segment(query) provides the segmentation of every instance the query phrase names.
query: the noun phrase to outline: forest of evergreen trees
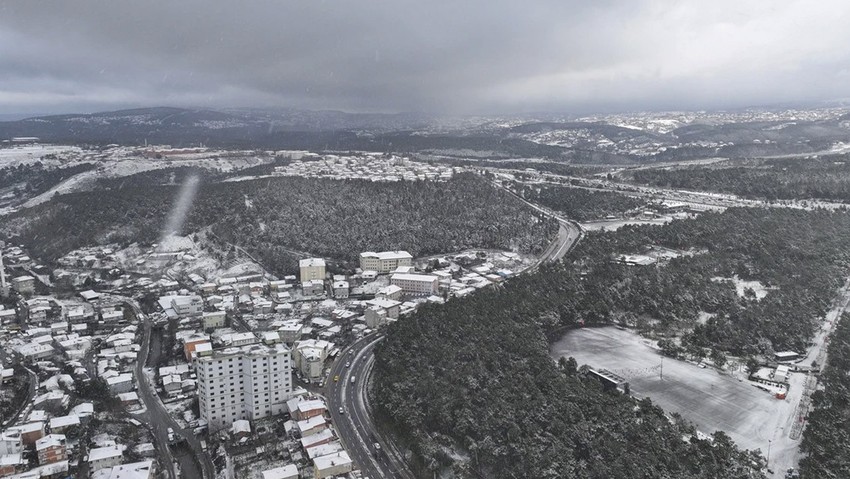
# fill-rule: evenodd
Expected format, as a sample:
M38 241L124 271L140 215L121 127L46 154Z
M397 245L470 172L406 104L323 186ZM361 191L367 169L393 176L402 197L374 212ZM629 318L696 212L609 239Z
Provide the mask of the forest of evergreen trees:
M808 424L803 434L801 451L807 455L800 461L800 470L802 479L839 478L850 477L850 437L848 433L850 429L850 315L845 314L839 321L829 343L827 351L827 363L821 374L820 380L825 389L815 391L812 396L812 407L808 416Z
M646 202L619 193L604 191L594 191L582 188L544 184L524 184L517 182L511 182L508 187L527 200L531 202L558 212L575 221L587 221L604 218L609 215L621 215L626 212L644 206Z
M620 322L671 335L683 334L682 343L689 354L721 358L713 349L745 356L772 354L774 349L804 349L825 313L850 265L850 218L842 212L740 208L674 222L665 226L627 226L617 231L590 233L563 263L547 265L537 272L509 280L502 288L484 291L437 306L427 306L391 326L377 353L374 399L380 411L417 454L421 472L453 467L462 477L671 477L696 478L759 477L761 458L736 450L725 435L718 432L714 444L694 438L688 425L676 419L671 425L647 400L637 404L626 398L601 392L594 383L586 382L573 360L556 367L549 355L547 338L556 339L566 328ZM699 252L658 267L629 267L612 261L617 254L646 252L647 245ZM774 287L766 297L738 296L731 282L711 280L735 275ZM696 324L701 310L715 315L705 325Z
M203 182L188 217L184 234L209 228L220 242L242 246L275 272L290 272L295 270L300 252L354 263L361 251L406 249L416 256L458 251L470 248L493 248L535 253L544 249L557 230L557 225L512 196L473 174L462 174L447 182L410 182L378 183L362 180L339 181L326 179L280 178L221 183ZM114 188L63 195L41 205L18 212L2 225L3 233L27 245L36 257L49 262L80 246L111 243L128 244L134 242L150 244L158 240L179 188L146 183L148 177L163 181L163 172L129 181L113 181Z
M18 195L27 198L43 193L62 181L80 173L94 169L97 165L90 163L82 163L66 167L55 167L45 166L41 161L30 164L21 164L0 168L0 190L7 188L16 188Z
M711 166L701 166L673 169L640 169L626 174L629 178L638 183L654 186L681 189L732 193L744 197L771 200L808 199L821 199L837 201L850 201L850 158L846 155L833 155L817 159L779 159L748 162L746 166L715 167Z

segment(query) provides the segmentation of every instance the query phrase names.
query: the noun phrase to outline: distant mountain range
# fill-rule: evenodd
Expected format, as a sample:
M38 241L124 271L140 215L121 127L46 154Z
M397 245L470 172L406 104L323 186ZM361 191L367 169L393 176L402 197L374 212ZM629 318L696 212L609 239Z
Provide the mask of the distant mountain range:
M204 145L212 147L252 149L300 149L318 151L368 150L467 158L545 158L557 162L621 164L715 157L744 157L764 155L803 154L824 151L839 142L850 143L850 114L825 116L812 115L806 119L781 114L753 117L735 113L726 115L690 113L659 115L657 119L648 114L616 115L590 121L570 121L551 115L529 115L522 117L441 117L421 113L371 114L330 111L239 109L220 110L156 107L87 114L54 115L0 122L0 139L27 136L39 137L44 142L102 145L115 143L124 145L167 144L177 147Z

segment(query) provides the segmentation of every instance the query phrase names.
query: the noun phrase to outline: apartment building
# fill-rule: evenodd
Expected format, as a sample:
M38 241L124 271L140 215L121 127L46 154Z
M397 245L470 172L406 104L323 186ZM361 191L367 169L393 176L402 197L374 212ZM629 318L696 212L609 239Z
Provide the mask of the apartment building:
M200 315L203 311L203 299L199 296L193 295L191 296L174 296L171 302L171 305L174 311L181 317L187 317Z
M246 346L213 351L212 355L195 358L194 363L197 380L197 390L201 417L208 422L210 431L215 431L231 426L235 420L247 420L251 421L286 411L286 402L292 391L290 350L281 344L269 346L255 344Z
M382 273L388 273L399 267L406 266L412 266L412 255L406 251L386 251L384 252L364 252L360 254L360 268L364 271L370 270Z
M306 259L299 260L300 274L300 281L303 283L312 280L324 280L326 273L326 264L324 260L320 258L310 258Z
M102 469L113 467L121 464L123 460L124 445L112 445L109 446L94 448L89 451L88 461L89 465L89 471L93 473Z
M67 459L66 442L66 436L59 434L50 434L36 441L35 448L37 452L39 464L43 465L62 461Z
M439 284L438 277L434 275L403 273L396 273L391 276L391 285L400 287L405 294L416 295L430 295L438 293Z

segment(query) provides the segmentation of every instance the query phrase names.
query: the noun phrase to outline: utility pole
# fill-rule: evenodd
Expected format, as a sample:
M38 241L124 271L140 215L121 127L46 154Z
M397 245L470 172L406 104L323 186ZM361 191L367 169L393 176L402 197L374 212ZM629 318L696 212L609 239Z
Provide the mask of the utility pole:
M770 455L771 444L772 440L769 439L768 442L768 449L767 454L766 465L767 469L769 469L769 465Z

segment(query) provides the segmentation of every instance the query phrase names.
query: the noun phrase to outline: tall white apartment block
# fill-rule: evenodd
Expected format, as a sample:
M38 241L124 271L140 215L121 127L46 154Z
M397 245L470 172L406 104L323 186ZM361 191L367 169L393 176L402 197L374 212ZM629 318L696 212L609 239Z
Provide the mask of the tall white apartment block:
M324 280L326 273L326 262L321 258L309 258L307 259L303 259L299 261L300 275L300 281L303 283L312 280Z
M210 431L216 431L230 426L235 420L247 420L251 421L286 412L286 402L292 393L291 366L291 351L282 344L272 346L255 345L217 350L208 356L196 357L194 365L197 376L197 392L199 400L200 416L208 422Z
M406 266L412 266L412 255L406 251L387 251L383 252L364 252L360 254L360 268L365 271L368 270L376 271L380 273L388 273L399 267Z

